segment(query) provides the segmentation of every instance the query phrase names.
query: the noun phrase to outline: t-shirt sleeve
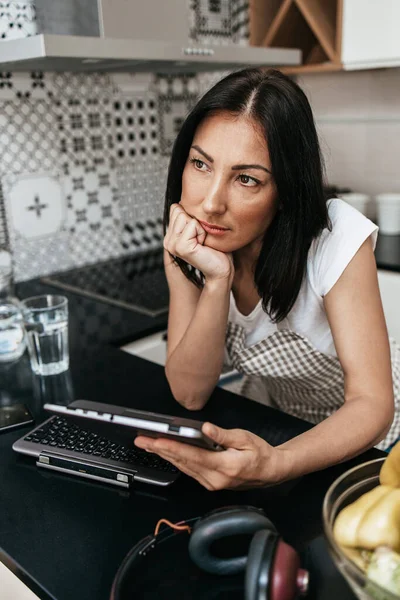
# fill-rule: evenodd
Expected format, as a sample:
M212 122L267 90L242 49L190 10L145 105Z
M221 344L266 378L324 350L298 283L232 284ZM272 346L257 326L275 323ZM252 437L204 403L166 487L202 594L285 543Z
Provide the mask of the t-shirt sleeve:
M332 227L331 232L326 228L313 244L311 249L310 266L309 270L313 286L317 293L322 297L326 295L338 280L349 263L367 238L371 237L374 251L379 227L357 210L342 200L338 199L332 199L327 206Z

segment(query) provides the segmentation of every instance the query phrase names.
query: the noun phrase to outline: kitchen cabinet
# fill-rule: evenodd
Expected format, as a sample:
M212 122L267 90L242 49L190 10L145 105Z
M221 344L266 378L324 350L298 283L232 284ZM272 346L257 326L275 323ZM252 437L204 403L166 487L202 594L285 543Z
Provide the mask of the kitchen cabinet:
M120 349L131 354L135 355L160 365L164 366L166 362L167 352L167 333L165 329L156 333L139 339L124 345Z
M6 599L9 598L13 598L17 600L39 600L39 598L11 571L0 561L0 577L2 585L2 598Z
M400 272L394 272L378 269L378 279L386 322L389 334L392 337L400 344Z
M343 0L342 36L342 48L341 52L342 62L345 69L372 68L377 67L400 66L400 37L399 33L400 13L400 2L396 0L355 0Z
M167 332L164 330L154 334L150 335L124 345L120 349L124 351L163 366L165 365L167 354ZM240 381L242 376L235 370L220 375L218 386L233 392L239 392Z
M398 33L398 24L400 20L400 2L395 0L330 0L250 0L249 16L250 20L250 43L254 45L301 48L303 54L302 65L291 67L282 66L282 70L289 74L374 68L400 65L400 37Z

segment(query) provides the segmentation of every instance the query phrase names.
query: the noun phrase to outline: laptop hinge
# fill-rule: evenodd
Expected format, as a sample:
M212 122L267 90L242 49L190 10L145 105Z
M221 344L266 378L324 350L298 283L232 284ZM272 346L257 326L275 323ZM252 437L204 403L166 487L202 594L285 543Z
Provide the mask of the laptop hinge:
M72 458L59 455L54 453L43 451L38 458L36 464L39 467L72 474L78 476L114 484L123 487L129 487L133 480L133 473L127 473L122 470L111 468L79 459L79 460Z

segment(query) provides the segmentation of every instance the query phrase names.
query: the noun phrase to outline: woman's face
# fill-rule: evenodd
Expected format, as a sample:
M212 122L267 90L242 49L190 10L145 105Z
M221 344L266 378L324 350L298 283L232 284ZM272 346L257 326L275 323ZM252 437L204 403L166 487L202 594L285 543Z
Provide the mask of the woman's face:
M266 140L259 125L245 116L236 116L227 112L220 112L206 118L197 128L183 172L182 185L181 205L189 215L200 221L207 233L205 245L223 252L232 252L249 247L258 247L277 210L277 192L271 172L271 164ZM213 230L212 225L223 229Z

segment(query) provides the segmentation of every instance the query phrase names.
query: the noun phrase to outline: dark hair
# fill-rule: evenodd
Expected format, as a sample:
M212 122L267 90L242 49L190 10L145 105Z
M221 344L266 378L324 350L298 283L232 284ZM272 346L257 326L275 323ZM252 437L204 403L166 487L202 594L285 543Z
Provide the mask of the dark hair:
M179 202L181 197L183 171L197 127L208 116L218 111L226 111L237 115L244 114L260 124L267 140L273 175L277 191L279 209L265 234L254 272L255 285L262 300L263 308L274 322L282 321L288 314L296 301L305 273L308 253L312 240L318 236L323 229L330 226L323 184L323 163L317 134L310 105L306 96L299 86L288 77L276 70L263 70L256 68L250 68L229 74L209 90L198 102L184 121L173 147L168 174L164 212L164 232L169 222L169 211L171 204ZM200 288L204 283L204 277L182 259L174 258L185 275Z

